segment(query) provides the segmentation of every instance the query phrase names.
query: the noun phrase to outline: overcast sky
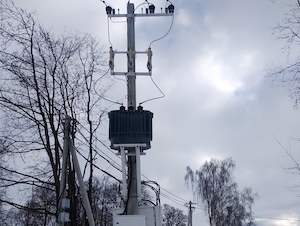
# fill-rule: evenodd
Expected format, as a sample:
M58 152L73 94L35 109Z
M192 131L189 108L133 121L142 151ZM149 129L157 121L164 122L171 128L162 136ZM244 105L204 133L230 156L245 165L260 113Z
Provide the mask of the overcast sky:
M293 0L173 0L175 14L173 25L172 17L144 18L136 18L136 51L145 51L149 46L150 42L165 35L172 24L172 28L165 38L152 44L153 58L153 79L167 97L146 103L143 108L154 112L154 129L152 147L142 159L142 173L150 179L156 181L165 189L178 197L164 191L161 192L176 199L176 203L162 197L162 202L170 204L187 212L184 203L190 200L194 201L190 190L185 186L184 177L188 165L194 170L199 169L203 162L212 158L222 159L232 157L236 163L234 174L240 189L249 185L260 197L254 206L255 220L259 226L271 226L275 225L290 226L300 225L300 199L287 188L300 183L300 176L287 174L282 168L293 165L278 142L291 150L293 156L300 161L300 143L293 138L299 139L300 126L299 111L295 110L286 89L266 78L266 71L276 65L286 64L285 54L281 51L284 43L276 39L276 35L272 35L272 30L289 10L288 4ZM101 40L101 44L108 50L111 41L113 48L121 51L126 49L126 23L108 23L104 4L99 0L16 0L17 4L30 10L36 10L39 20L57 34L65 30L87 32ZM137 83L137 103L162 95L149 77L139 77ZM125 83L116 79L116 84L109 95L115 100L126 95ZM209 225L204 212L199 208L194 213L194 225ZM106 0L113 8L120 9L120 13L126 13L126 0ZM164 0L153 0L157 10L166 5ZM142 58L137 58L139 69L146 65ZM116 161L121 162L112 152L105 150ZM144 1L130 0L137 6ZM116 62L116 66L123 66L124 62ZM112 169L106 168L120 178ZM101 168L109 167L101 164ZM117 105L111 109L118 109Z

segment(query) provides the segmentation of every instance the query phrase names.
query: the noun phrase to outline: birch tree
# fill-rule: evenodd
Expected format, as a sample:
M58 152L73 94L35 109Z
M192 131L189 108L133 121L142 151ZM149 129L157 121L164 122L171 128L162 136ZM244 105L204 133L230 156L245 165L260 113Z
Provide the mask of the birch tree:
M215 159L208 160L201 166L199 170L194 171L188 166L185 178L186 183L191 187L193 193L199 202L202 203L206 212L210 226L231 226L254 225L253 218L252 206L258 194L252 194L252 190L249 186L240 191L239 192L237 183L233 180L233 171L235 167L233 160L229 158L222 161Z
M167 204L164 204L162 210L162 222L163 220L162 226L185 226L187 221L187 216L183 214L183 211L177 208L175 208Z

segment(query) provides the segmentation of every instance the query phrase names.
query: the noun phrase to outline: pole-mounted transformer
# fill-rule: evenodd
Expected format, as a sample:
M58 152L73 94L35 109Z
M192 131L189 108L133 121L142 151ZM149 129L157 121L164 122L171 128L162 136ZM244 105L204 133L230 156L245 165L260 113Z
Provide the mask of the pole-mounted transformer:
M136 111L132 106L127 111L124 106L120 106L120 110L116 110L109 112L109 138L111 142L111 148L118 151L118 147L115 145L122 144L133 144L131 143L140 144L145 144L147 145L141 149L145 150L150 149L151 145L150 143L152 139L152 125L153 113L149 111L143 110L142 106L139 106Z

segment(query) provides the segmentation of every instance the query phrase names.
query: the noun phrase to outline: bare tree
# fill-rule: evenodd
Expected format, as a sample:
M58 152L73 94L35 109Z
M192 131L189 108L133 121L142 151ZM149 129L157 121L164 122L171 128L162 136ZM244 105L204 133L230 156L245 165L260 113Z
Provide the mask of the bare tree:
M162 208L162 222L163 220L162 226L185 226L187 221L187 216L183 214L183 211L177 208L175 208L167 204L164 204Z
M287 57L288 63L284 65L276 65L272 68L268 70L267 77L275 81L279 81L279 83L288 88L290 97L294 102L294 107L298 109L300 102L300 69L299 71L300 63L299 47L300 41L300 5L299 0L293 2L295 3L290 5L290 11L286 13L286 16L279 22L275 28L273 28L273 33L276 35L277 39L284 42L283 50Z
M0 139L0 223L1 221L3 225L5 225L6 219L6 212L4 206L4 204L2 200L4 200L6 195L6 188L7 188L4 181L5 173L5 171L3 170L5 162L5 156L6 150L5 143L4 141Z
M77 133L78 137L82 136L82 140L85 146L90 164L90 191L93 177L93 164L94 158L93 147L97 131L106 112L102 105L103 97L112 84L106 73L107 72L103 56L103 51L96 40L87 34L64 34L57 37L39 23L35 18L35 14L24 10L18 7L10 0L0 1L0 72L1 76L0 91L0 104L5 120L1 129L1 137L7 142L11 152L19 162L15 169L7 169L13 176L9 186L20 184L26 185L32 191L31 186L46 188L50 185L55 192L56 205L57 207L60 194L59 184L61 167L62 141L62 132L61 121L67 115L71 117L78 122L79 129L86 132L82 135Z
M298 159L293 155L292 151L291 144L293 141L298 142L300 142L300 139L298 139L290 138L289 144L287 145L285 145L279 141L279 140L274 137L274 138L278 144L282 149L285 155L285 157L288 157L291 162L291 166L284 166L283 169L286 173L294 175L300 175L300 163ZM292 192L298 197L300 197L300 187L299 182L288 187L288 189Z
M35 187L28 197L24 206L17 208L11 208L9 212L5 215L11 219L7 225L18 225L22 226L31 225L45 226L56 225L56 218L55 211L56 207L55 202L55 191L49 186L48 190L43 187ZM96 226L113 226L113 220L112 209L125 207L124 201L120 193L120 181L112 181L112 178L108 176L104 176L100 178L97 177L93 178L92 195L92 200L91 205ZM74 226L77 225L86 225L86 219L83 205L82 205L78 186L76 185L75 197L72 208L76 208L76 216L71 216L71 220L70 225ZM147 191L147 188L144 187L142 194L142 199L150 200L150 196ZM85 183L87 189L89 186L89 178ZM149 204L149 201L144 203L141 203L141 205ZM68 212L74 211L69 208ZM179 213L176 210L174 214Z
M274 29L274 33L278 39L284 43L283 49L286 55L288 62L286 65L282 65L276 66L268 71L268 78L278 81L281 84L289 89L290 96L294 103L294 107L298 109L300 105L300 56L299 52L300 38L300 1L298 0L297 1L293 0L293 4L290 5L290 10L286 14L286 15L277 25ZM282 144L275 138L275 139L284 151L286 155L290 158L292 165L283 169L288 173L293 174L300 174L300 164L298 160L293 155L290 146L287 147ZM289 188L296 196L300 197L299 184L296 184ZM299 142L299 138L292 138L292 140Z
M191 186L193 193L200 203L202 202L208 216L210 226L231 226L254 225L252 214L252 206L256 198L257 194L252 194L252 189L248 187L239 192L237 184L233 179L233 172L235 165L232 159L228 159L221 161L212 158L210 162L206 161L199 170L194 171L189 167L187 167L187 172L185 178L186 183Z
M29 195L25 205L21 208L11 208L8 214L9 217L14 219L11 225L17 225L24 226L29 225L46 226L57 225L55 211L56 207L55 200L55 191L50 188L48 189L37 187L35 187L30 195ZM122 201L119 194L119 183L110 181L108 176L101 178L93 178L92 203L91 203L96 226L112 226L112 217L111 208L122 207ZM78 186L76 186L76 205L72 206L77 209L77 216L71 216L76 218L71 220L70 225L85 225L86 221L84 209L80 199L80 194ZM89 179L86 183L88 188ZM73 210L66 210L69 212Z
M51 226L57 225L56 220L56 214L55 191L50 187L47 189L39 187L33 187L32 193L28 198L25 204L22 208L11 208L8 214L9 218L13 218L14 220L13 225L27 226L28 225Z
M95 225L100 226L112 226L113 224L112 212L110 211L114 208L120 208L125 205L123 205L123 201L120 194L120 186L119 182L112 182L108 176L105 176L101 178L94 177L92 181L93 181L92 188L92 201L91 205L95 221ZM77 225L85 225L84 216L84 210L81 204L77 205L78 210L77 221ZM89 188L89 179L86 184ZM77 201L80 203L80 200Z

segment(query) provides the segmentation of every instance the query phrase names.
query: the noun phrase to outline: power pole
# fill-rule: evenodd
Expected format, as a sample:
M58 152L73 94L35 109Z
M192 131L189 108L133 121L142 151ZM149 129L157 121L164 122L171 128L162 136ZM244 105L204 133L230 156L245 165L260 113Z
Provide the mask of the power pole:
M128 215L138 215L138 200L137 181L136 156L131 154L132 151L129 151L128 162L128 172L129 178L128 178L130 186L128 197L128 201L127 212ZM127 47L128 55L127 70L130 75L130 73L135 74L135 26L134 7L134 3L128 3L127 6ZM133 109L136 109L136 75L127 76L127 89L128 103L128 107L133 107Z
M115 10L111 6L106 6L106 12L109 18L118 17L126 17L127 21L127 51L115 51L110 46L110 55L109 66L111 70L111 74L115 76L120 75L126 76L127 80L127 110L122 106L120 110L109 112L110 122L110 132L111 148L119 151L122 157L123 189L123 195L127 200L124 212L123 214L130 215L139 215L139 203L141 196L140 154L145 150L150 148L150 140L152 140L152 120L153 114L148 111L144 111L140 105L137 109L136 98L136 76L142 75L147 76L151 76L152 70L152 52L150 46L147 51L135 51L135 23L136 17L167 16L173 16L174 11L174 7L170 2L168 7L164 9L166 11L159 13L155 13L155 6L147 2L143 3L150 8L146 8L145 13L139 14L135 12L134 4L129 2L127 4L127 14L115 14ZM127 72L114 72L114 54L127 54ZM136 72L136 64L135 59L137 54L148 54L148 59L147 66L148 72ZM128 156L127 161L128 176L126 181L126 174L125 170L126 160L126 155Z
M127 87L128 103L128 107L132 106L135 110L136 108L136 86L135 65L135 25L134 8L134 4L132 3L128 3L127 6L127 45L128 57L127 68L128 74L131 76L127 76Z
M193 205L196 203L192 203L190 200L190 202L185 204L186 208L187 206L189 210L188 215L188 225L186 226L192 226L192 213L194 212L195 208Z

